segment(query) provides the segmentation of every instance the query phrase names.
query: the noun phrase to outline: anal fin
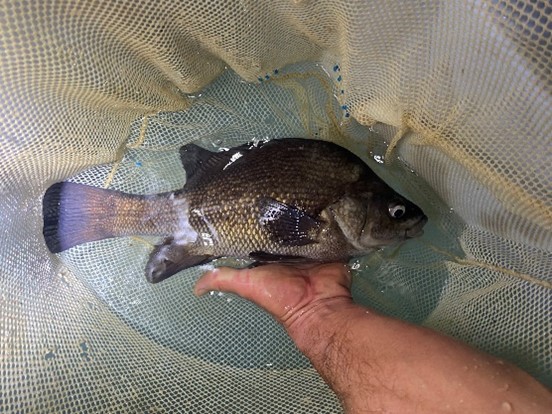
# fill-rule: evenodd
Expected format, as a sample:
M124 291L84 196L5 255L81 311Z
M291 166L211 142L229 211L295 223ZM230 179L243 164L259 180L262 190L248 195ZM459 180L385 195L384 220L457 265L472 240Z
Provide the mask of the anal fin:
M163 244L157 245L150 255L146 268L146 278L149 283L158 283L183 270L189 268L210 262L216 257L206 254L201 255L193 254L187 246L180 245L174 242L173 238L167 238Z

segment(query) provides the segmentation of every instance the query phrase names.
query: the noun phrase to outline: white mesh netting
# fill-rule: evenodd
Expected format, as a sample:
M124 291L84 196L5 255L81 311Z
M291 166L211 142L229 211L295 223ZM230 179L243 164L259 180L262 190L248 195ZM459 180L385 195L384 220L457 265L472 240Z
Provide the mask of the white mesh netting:
M354 299L396 316L433 327L516 363L547 384L552 385L552 143L552 5L539 1L372 2L360 1L197 2L59 1L0 3L0 156L2 241L0 245L0 412L279 412L302 413L341 412L338 401L276 323L257 307L232 295L216 294L197 300L191 290L202 269L185 272L156 286L144 280L144 266L154 239L122 238L85 244L57 256L48 252L42 238L41 196L51 183L67 179L137 193L152 193L181 188L186 178L178 157L178 148L191 140L216 149L252 140L293 136L332 139L358 153L389 183L424 209L430 220L424 236L396 249L387 249L355 262Z

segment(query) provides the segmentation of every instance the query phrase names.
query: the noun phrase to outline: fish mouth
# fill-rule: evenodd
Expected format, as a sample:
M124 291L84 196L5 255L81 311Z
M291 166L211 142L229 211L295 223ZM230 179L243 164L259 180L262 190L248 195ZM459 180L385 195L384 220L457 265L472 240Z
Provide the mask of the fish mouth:
M417 222L413 224L410 228L405 231L405 238L408 239L418 237L424 234L424 232L423 228L427 222L428 220L427 216L424 215L419 218Z

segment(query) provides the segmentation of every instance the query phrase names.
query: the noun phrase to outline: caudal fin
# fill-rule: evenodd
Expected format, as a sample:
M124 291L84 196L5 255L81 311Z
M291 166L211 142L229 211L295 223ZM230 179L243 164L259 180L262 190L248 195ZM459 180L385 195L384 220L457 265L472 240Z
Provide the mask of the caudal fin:
M110 217L114 214L109 214L113 207L107 202L112 191L70 182L62 182L52 185L46 192L43 199L43 218L44 222L43 233L47 247L53 253L58 253L82 243L113 237L108 230Z

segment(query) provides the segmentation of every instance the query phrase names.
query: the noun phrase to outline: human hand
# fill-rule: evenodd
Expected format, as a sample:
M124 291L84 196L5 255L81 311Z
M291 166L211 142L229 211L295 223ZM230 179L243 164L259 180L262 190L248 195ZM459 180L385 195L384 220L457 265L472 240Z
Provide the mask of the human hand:
M448 337L424 328L389 318L353 303L349 291L351 280L348 267L343 264L331 264L295 267L278 264L246 269L219 268L205 274L195 285L195 295L201 295L211 290L221 290L238 294L264 308L282 323L296 344L339 397L347 413L384 412L469 412L506 412L517 406L516 411L530 413L548 412L552 398L551 392L518 368L469 347Z
M197 283L194 290L195 294L199 296L211 290L218 290L235 293L242 297L252 301L266 310L290 331L299 325L320 307L329 305L343 307L352 305L350 290L351 278L348 266L341 263L303 266L293 266L278 264L265 265L249 269L218 268L203 275Z

